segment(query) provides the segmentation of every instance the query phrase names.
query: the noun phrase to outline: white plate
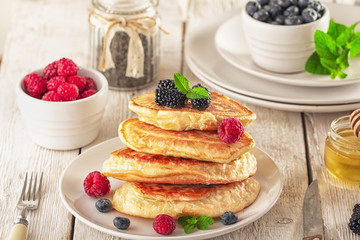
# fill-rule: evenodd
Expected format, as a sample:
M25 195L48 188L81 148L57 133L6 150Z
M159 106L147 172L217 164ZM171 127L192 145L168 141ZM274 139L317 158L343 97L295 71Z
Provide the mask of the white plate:
M198 77L210 87L214 88L217 91L231 98L240 102L244 102L243 101L265 107L272 108L280 110L300 112L337 112L358 109L356 108L360 108L360 103L347 104L333 105L309 105L289 104L278 102L270 101L258 98L251 97L246 95L243 95L233 91L230 89L226 89L220 86L208 79L195 69L197 68L193 64L191 68L197 77ZM192 64L189 62L188 60L188 64Z
M189 234L185 234L180 224L171 235L165 236L156 233L152 227L152 219L148 219L124 215L113 210L108 213L101 213L96 210L95 203L97 199L87 196L83 189L83 181L88 173L96 170L101 171L103 161L107 159L112 151L125 147L117 137L96 145L80 155L65 169L61 177L59 186L60 196L62 201L68 210L77 218L86 224L100 231L119 237L130 239L140 239L145 240L154 239L178 239L176 240L184 239L188 240L193 239L203 239L225 234L245 226L253 222L262 216L271 209L278 199L282 190L282 181L280 172L276 165L266 153L257 148L252 151L256 156L258 164L258 170L254 177L261 183L261 189L259 195L255 202L249 207L238 213L239 220L236 224L225 226L218 219L206 230L197 230ZM116 216L124 216L129 218L131 222L129 229L124 231L118 230L114 227L112 221ZM122 185L122 181L114 179L110 179L111 187L112 192ZM111 193L104 197L111 198Z
M336 87L322 88L301 87L277 83L263 79L247 73L233 66L223 59L215 49L214 36L219 25L233 16L238 14L238 12L233 12L212 20L206 20L199 23L196 27L192 28L186 40L185 55L187 61L190 62L189 67L196 67L198 72L200 72L210 80L216 84L226 89L229 89L240 94L255 98L289 104L299 104L324 105L343 104L356 103L360 102L360 84L356 84Z
M286 74L271 72L261 68L254 63L251 58L249 49L246 42L242 28L241 12L239 11L236 15L229 19L220 26L215 37L216 47L221 56L231 64L236 67L248 73L261 78L281 83L300 86L323 87L331 87L356 83L360 83L360 70L359 66L360 62L360 56L350 59L350 67L344 71L349 74L346 79L340 80L331 80L329 75L321 75L311 74L304 71L302 72L291 74ZM359 20L360 7L348 5L343 5L330 3L326 3L330 10L331 18L338 22L342 23L349 26Z

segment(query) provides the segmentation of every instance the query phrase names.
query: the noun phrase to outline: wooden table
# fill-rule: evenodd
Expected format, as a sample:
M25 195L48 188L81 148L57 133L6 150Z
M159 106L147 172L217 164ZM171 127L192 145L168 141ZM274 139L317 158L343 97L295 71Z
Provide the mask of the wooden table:
M45 175L42 200L39 209L28 214L29 226L28 239L116 239L116 238L93 229L72 216L61 203L58 191L59 178L65 167L77 156L88 148L106 140L117 136L117 125L125 119L137 116L127 108L128 101L136 96L153 90L154 86L140 91L122 92L111 90L101 128L100 134L94 142L83 148L70 151L57 151L45 149L36 145L28 134L16 103L15 94L15 84L20 77L33 70L42 67L56 59L63 57L72 58L78 65L89 66L88 35L88 25L87 18L90 1L65 1L61 0L51 1L14 1L11 29L7 38L0 76L0 210L0 238L5 239L18 213L15 209L25 171L44 171ZM360 192L359 186L349 185L332 178L325 170L323 159L324 141L331 121L338 116L349 114L349 112L331 113L302 113L276 110L241 102L257 114L257 120L248 126L247 131L256 139L256 144L273 158L282 173L284 184L282 193L277 203L265 216L247 226L229 234L213 238L218 240L235 239L302 239L302 206L303 198L311 176L319 180L324 226L326 239L360 239L360 235L355 235L349 230L347 225L354 204L359 202ZM160 75L160 79L170 78L175 72L183 73L194 84L201 81L191 71L184 60L184 38L192 21L205 17L214 16L243 6L244 1L226 0L162 0L158 8L163 21L163 27L172 34L162 36Z

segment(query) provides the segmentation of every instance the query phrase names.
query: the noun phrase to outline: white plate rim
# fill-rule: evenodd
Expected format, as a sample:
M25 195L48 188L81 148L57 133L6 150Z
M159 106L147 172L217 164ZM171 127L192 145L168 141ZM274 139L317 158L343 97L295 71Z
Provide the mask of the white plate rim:
M192 62L190 58L186 58L187 63L189 67L195 75L205 83L225 95L235 100L243 101L265 107L281 110L297 112L338 112L350 110L353 110L360 107L360 102L354 103L345 104L325 105L314 105L308 104L304 105L300 104L286 103L272 101L260 98L257 98L238 93L217 84L217 82L213 82L212 79L208 78L204 75L196 67Z
M320 81L311 81L304 79L291 79L292 74L288 74L274 73L261 68L254 63L255 68L253 69L246 66L236 61L235 55L231 52L222 47L221 38L223 31L225 25L230 23L235 18L241 20L241 13L234 15L230 18L219 27L215 35L215 45L216 49L221 56L229 63L235 67L243 71L255 76L268 80L284 84L295 85L293 86L316 87L333 87L346 85L358 83L360 82L360 78L349 79L349 75L346 79L340 80L331 80L329 75L327 80L320 80L325 77L318 75ZM341 14L337 12L337 7L335 6L340 4L327 2L326 4L329 8L332 14L336 13L337 15L341 16ZM342 6L352 8L357 6L342 4ZM249 52L248 59L252 60Z
M107 140L96 145L90 148L83 153L78 156L70 163L68 165L63 172L60 178L59 185L59 194L62 202L69 212L81 221L91 227L100 231L114 236L126 238L131 239L139 239L148 240L163 239L170 240L174 239L178 240L193 239L203 239L217 236L225 234L234 231L247 225L255 221L267 213L275 204L278 200L282 192L283 184L283 178L281 173L275 162L271 158L267 153L256 147L253 151L257 151L265 157L267 162L271 164L275 167L278 176L277 183L278 187L277 188L278 190L272 201L264 210L248 221L244 220L232 225L226 226L221 230L221 229L197 231L193 233L187 235L177 236L148 236L129 234L125 232L120 232L116 230L110 230L100 226L92 222L81 215L74 209L69 204L66 199L66 195L63 191L63 183L67 172L71 169L72 165L83 158L87 155L91 156L92 152L97 151L102 147L111 144L117 143L121 143L119 138L115 137ZM119 145L119 148L123 147ZM256 180L256 175L254 177ZM241 223L244 221L244 224Z

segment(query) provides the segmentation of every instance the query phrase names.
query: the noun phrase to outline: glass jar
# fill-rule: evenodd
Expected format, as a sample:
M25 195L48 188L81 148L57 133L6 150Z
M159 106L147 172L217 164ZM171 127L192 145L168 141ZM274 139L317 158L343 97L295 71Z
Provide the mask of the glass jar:
M324 156L325 160L325 164L328 171L334 176L344 181L357 184L360 183L360 139L355 136L351 127L349 119L349 116L343 116L336 119L331 123L330 130L326 139Z
M89 14L90 34L90 62L92 67L103 73L108 80L110 88L120 90L134 90L144 88L157 80L160 50L160 19L155 9L158 3L157 0L92 0L94 11Z

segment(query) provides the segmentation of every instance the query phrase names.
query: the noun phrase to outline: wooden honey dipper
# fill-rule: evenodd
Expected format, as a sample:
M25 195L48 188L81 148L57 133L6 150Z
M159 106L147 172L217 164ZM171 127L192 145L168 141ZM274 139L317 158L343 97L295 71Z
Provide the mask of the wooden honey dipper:
M350 118L351 127L356 137L360 138L360 109L357 109L355 110L351 113Z

